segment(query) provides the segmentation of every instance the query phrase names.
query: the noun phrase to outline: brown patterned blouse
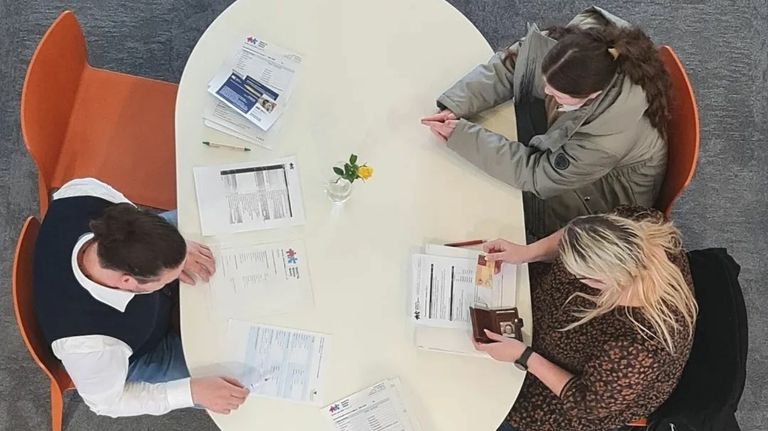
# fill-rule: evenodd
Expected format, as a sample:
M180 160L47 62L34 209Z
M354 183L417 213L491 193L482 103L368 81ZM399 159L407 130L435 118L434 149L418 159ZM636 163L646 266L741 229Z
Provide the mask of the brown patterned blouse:
M558 259L550 264L531 264L529 268L534 321L532 349L540 355L575 375L559 397L551 391L532 374L527 375L520 393L507 418L510 424L524 431L606 431L615 429L635 419L645 417L655 410L671 393L678 381L689 354L692 341L683 333L673 338L678 353L673 356L657 341L649 341L640 334L621 310L606 314L568 331L558 331L576 320L572 313L571 304L578 307L588 307L593 304L584 298L574 298L567 306L562 307L573 293L582 292L595 295L596 291L575 279ZM661 212L634 207L621 207L614 213L627 218L663 220ZM693 288L687 257L684 252L669 258L682 272L687 284ZM641 316L634 315L641 323L645 323Z

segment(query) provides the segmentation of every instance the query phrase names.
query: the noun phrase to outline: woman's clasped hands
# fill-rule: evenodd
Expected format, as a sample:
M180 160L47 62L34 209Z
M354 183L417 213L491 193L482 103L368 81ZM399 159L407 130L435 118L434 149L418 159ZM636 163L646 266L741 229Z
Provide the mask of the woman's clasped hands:
M421 124L429 127L432 133L445 142L449 139L455 128L458 121L457 117L454 113L447 109L445 109L433 115L421 118Z

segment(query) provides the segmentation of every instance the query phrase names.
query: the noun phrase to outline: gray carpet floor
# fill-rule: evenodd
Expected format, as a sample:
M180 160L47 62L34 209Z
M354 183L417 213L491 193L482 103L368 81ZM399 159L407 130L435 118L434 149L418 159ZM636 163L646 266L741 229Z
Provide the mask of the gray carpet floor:
M673 218L683 233L687 248L726 247L742 266L741 279L750 319L750 347L747 384L738 415L743 431L768 431L768 348L764 342L768 331L768 317L759 311L768 308L768 297L763 290L768 273L764 258L768 253L768 227L766 203L768 152L768 4L765 0L650 0L622 1L603 1L601 5L614 13L644 27L656 42L672 45L687 68L697 96L702 126L702 149L695 180L674 209ZM74 9L85 31L92 65L177 82L193 46L208 24L232 1L226 0L70 0L0 0L0 143L0 250L0 261L0 293L0 430L48 430L48 381L31 361L19 337L10 301L10 271L13 248L24 217L37 213L35 169L24 148L19 131L19 97L27 64L38 41L52 21L63 9ZM521 37L527 21L547 25L564 22L590 3L582 1L546 0L451 0L480 30L495 48ZM94 416L74 393L67 398L64 427L68 430L212 430L216 427L203 411L181 410L165 416L112 419Z

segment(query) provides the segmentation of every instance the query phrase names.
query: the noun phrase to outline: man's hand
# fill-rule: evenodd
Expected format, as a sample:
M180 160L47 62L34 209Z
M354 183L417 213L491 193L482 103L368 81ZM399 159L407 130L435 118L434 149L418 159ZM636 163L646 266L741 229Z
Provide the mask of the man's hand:
M197 277L207 282L211 276L215 271L215 262L214 257L210 249L205 245L192 241L187 241L187 254L183 269L179 277L180 281L191 285L195 284Z
M496 342L485 344L479 343L473 339L473 343L476 350L485 352L498 361L513 362L520 358L526 347L523 343L518 340L512 338L508 338L496 333L484 329L486 335Z
M192 399L195 405L220 414L229 414L232 410L236 410L245 400L248 394L248 390L243 387L238 381L227 377L200 377L190 379Z

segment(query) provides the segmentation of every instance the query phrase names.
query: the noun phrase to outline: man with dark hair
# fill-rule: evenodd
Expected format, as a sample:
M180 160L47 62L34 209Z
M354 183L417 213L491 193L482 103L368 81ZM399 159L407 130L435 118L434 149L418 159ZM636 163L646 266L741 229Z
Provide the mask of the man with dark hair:
M206 246L184 239L175 227L163 217L140 210L112 187L91 178L70 181L55 193L40 229L34 256L34 300L39 324L56 357L60 359L85 402L95 413L114 417L147 414L159 415L178 408L197 406L225 414L241 405L248 393L236 380L226 377L190 377L183 355L180 337L170 329L171 312L179 280L192 285L198 277L206 282L215 270L213 255Z

